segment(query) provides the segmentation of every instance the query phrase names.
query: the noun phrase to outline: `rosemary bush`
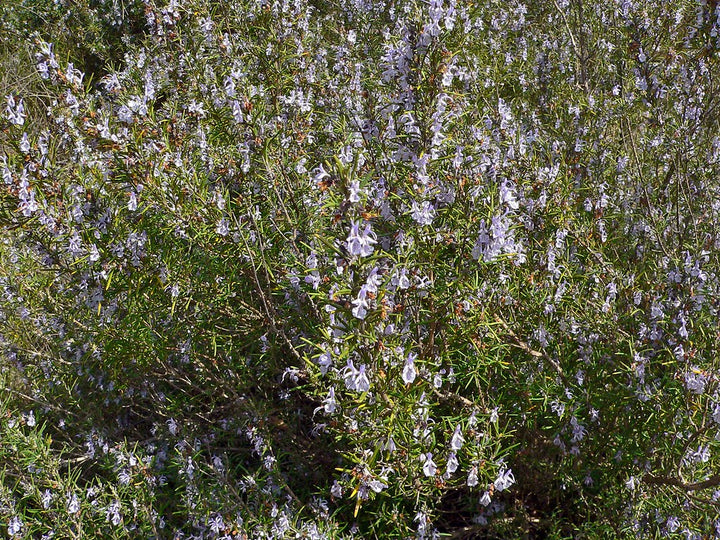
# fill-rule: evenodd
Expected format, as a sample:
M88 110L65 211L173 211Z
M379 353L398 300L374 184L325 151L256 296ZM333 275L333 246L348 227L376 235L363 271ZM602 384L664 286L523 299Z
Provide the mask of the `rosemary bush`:
M10 537L305 538L716 537L718 533L718 280L719 160L717 58L720 11L715 3L617 2L378 2L147 0L144 31L120 26L89 76L45 37L34 42L35 81L46 97L27 104L18 86L9 88L2 123L0 351L5 397L0 424L0 529ZM107 21L111 10L102 2L91 11ZM123 43L123 58L112 57L112 43Z

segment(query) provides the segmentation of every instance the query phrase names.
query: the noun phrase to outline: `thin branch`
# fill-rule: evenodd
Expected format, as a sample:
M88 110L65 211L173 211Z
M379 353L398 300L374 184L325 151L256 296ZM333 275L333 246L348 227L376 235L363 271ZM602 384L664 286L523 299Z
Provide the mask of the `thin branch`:
M276 323L274 307L272 303L267 297L258 277L257 265L251 249L244 235L241 235L247 251L247 255L251 263L251 272L255 288L257 293L260 297L265 312L265 316L272 332L283 339L290 351L297 360L304 361L303 357L295 348L283 329ZM271 281L267 272L265 260L262 260L262 267L265 271L268 282ZM261 238L258 228L251 214L251 218L256 231L258 231L258 238ZM263 248L261 244L261 253L263 252Z
M458 394L449 392L441 392L433 386L431 386L433 393L440 398L447 401L457 401L464 406L468 408L474 408L476 407L475 403L468 399Z
M576 55L580 74L580 84L587 93L589 93L586 74L585 57L582 50L578 45L571 27L565 13L556 0L554 0L554 5L564 21L571 43L573 49Z
M720 474L716 474L704 481L687 483L678 478L665 476L658 476L647 474L643 477L643 481L647 484L651 485L670 486L677 487L686 491L696 491L720 486Z
M495 313L494 318L512 338L515 342L515 346L516 346L530 355L548 362L553 368L566 386L570 386L565 374L560 365L556 360L543 351L538 351L533 349L514 332L507 323L507 322Z
M24 393L13 388L6 388L5 390L13 393L22 398L33 402L45 408L54 410L61 413L72 416L76 418L80 416L76 413L67 409L62 408L47 402L33 397Z

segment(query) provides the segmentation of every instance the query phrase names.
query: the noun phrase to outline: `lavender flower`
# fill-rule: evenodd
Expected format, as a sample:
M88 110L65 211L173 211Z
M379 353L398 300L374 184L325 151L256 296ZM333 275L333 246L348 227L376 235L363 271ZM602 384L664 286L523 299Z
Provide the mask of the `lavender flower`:
M515 483L515 478L510 469L504 469L500 471L494 483L496 490L503 491Z
M8 522L8 533L11 537L20 536L24 525L23 521L17 516L13 516Z
M349 253L352 255L363 257L371 255L373 253L374 249L373 245L377 243L377 237L372 231L369 223L366 224L362 234L359 230L360 224L357 222L353 222L350 233L347 238L346 245Z
M452 449L456 451L461 449L464 443L464 438L462 434L461 427L460 425L456 426L456 427L452 437L450 445Z
M404 366L402 372L402 379L405 384L411 384L415 380L417 373L414 363L415 358L417 357L417 353L410 353L407 358Z
M473 487L477 486L479 482L478 477L478 473L477 466L473 465L468 475L467 481L466 483L468 487Z
M421 460L424 462L423 467L423 472L426 476L430 477L434 476L437 470L437 467L435 463L432 458L433 457L432 453L428 452L427 454L421 454Z
M413 202L412 204L412 217L420 226L427 226L431 225L435 218L435 208L428 200L421 203Z
M353 316L359 319L364 319L367 313L369 307L368 290L366 285L362 285L357 298L352 301L353 306L352 311Z
M447 462L446 477L448 478L457 470L459 466L459 462L455 453L451 452L449 455Z
M22 98L21 98L16 101L15 96L9 95L5 97L7 101L6 112L6 117L12 124L20 126L23 125L27 116Z

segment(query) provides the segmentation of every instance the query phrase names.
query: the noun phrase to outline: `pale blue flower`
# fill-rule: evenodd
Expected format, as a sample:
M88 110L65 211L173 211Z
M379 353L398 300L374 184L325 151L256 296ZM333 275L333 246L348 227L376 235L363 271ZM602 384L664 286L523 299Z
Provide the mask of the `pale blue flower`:
M417 353L410 353L407 358L404 366L402 372L402 378L405 384L410 384L415 380L417 373L414 363L415 358L417 357Z
M358 222L353 222L350 233L347 238L346 242L348 251L350 254L362 257L371 255L374 250L373 245L377 243L377 237L372 231L369 223L367 223L362 233L358 230L360 226Z
M423 468L423 472L425 476L430 477L434 476L437 470L437 467L435 463L432 458L432 453L428 452L427 454L421 455L421 459L424 461Z
M454 433L451 439L451 443L450 445L452 449L457 451L461 449L464 443L464 438L461 431L461 427L459 424L455 429Z

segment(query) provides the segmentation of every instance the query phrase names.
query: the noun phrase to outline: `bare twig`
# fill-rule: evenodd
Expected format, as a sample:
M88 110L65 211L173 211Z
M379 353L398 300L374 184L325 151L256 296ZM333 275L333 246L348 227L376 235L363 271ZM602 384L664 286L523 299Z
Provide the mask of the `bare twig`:
M705 480L700 482L695 482L687 483L678 478L665 476L658 476L647 474L643 477L643 481L647 484L651 485L670 486L677 487L686 491L696 491L720 486L720 474L716 474Z
M241 235L247 251L247 254L250 259L252 271L251 271L254 284L257 293L260 297L267 321L272 332L283 339L290 351L297 360L303 361L303 358L287 336L284 330L278 326L275 317L275 311L273 303L268 299L258 276L257 265L251 249L245 237ZM268 275L265 261L263 259L261 267L265 270L267 281L271 282ZM260 231L251 215L250 213L256 231ZM264 248L261 244L261 254ZM259 240L262 236L258 234Z
M46 408L54 410L61 413L73 416L79 418L78 414L72 411L57 406L42 400L33 397L24 393L13 388L6 388L6 390L13 393L22 398L33 402Z
M431 386L433 393L440 398L447 401L457 401L465 407L469 408L473 408L477 405L470 400L458 394L449 392L441 392L433 386Z
M589 90L587 82L586 67L585 65L586 59L582 49L578 45L571 27L565 13L556 0L554 0L554 4L564 22L569 35L572 47L576 55L580 74L580 83L584 90L589 93Z
M538 351L533 349L514 332L504 320L499 315L495 314L494 318L512 338L515 342L515 346L516 346L530 355L548 362L553 368L566 386L570 386L565 374L560 365L556 360L543 351Z

